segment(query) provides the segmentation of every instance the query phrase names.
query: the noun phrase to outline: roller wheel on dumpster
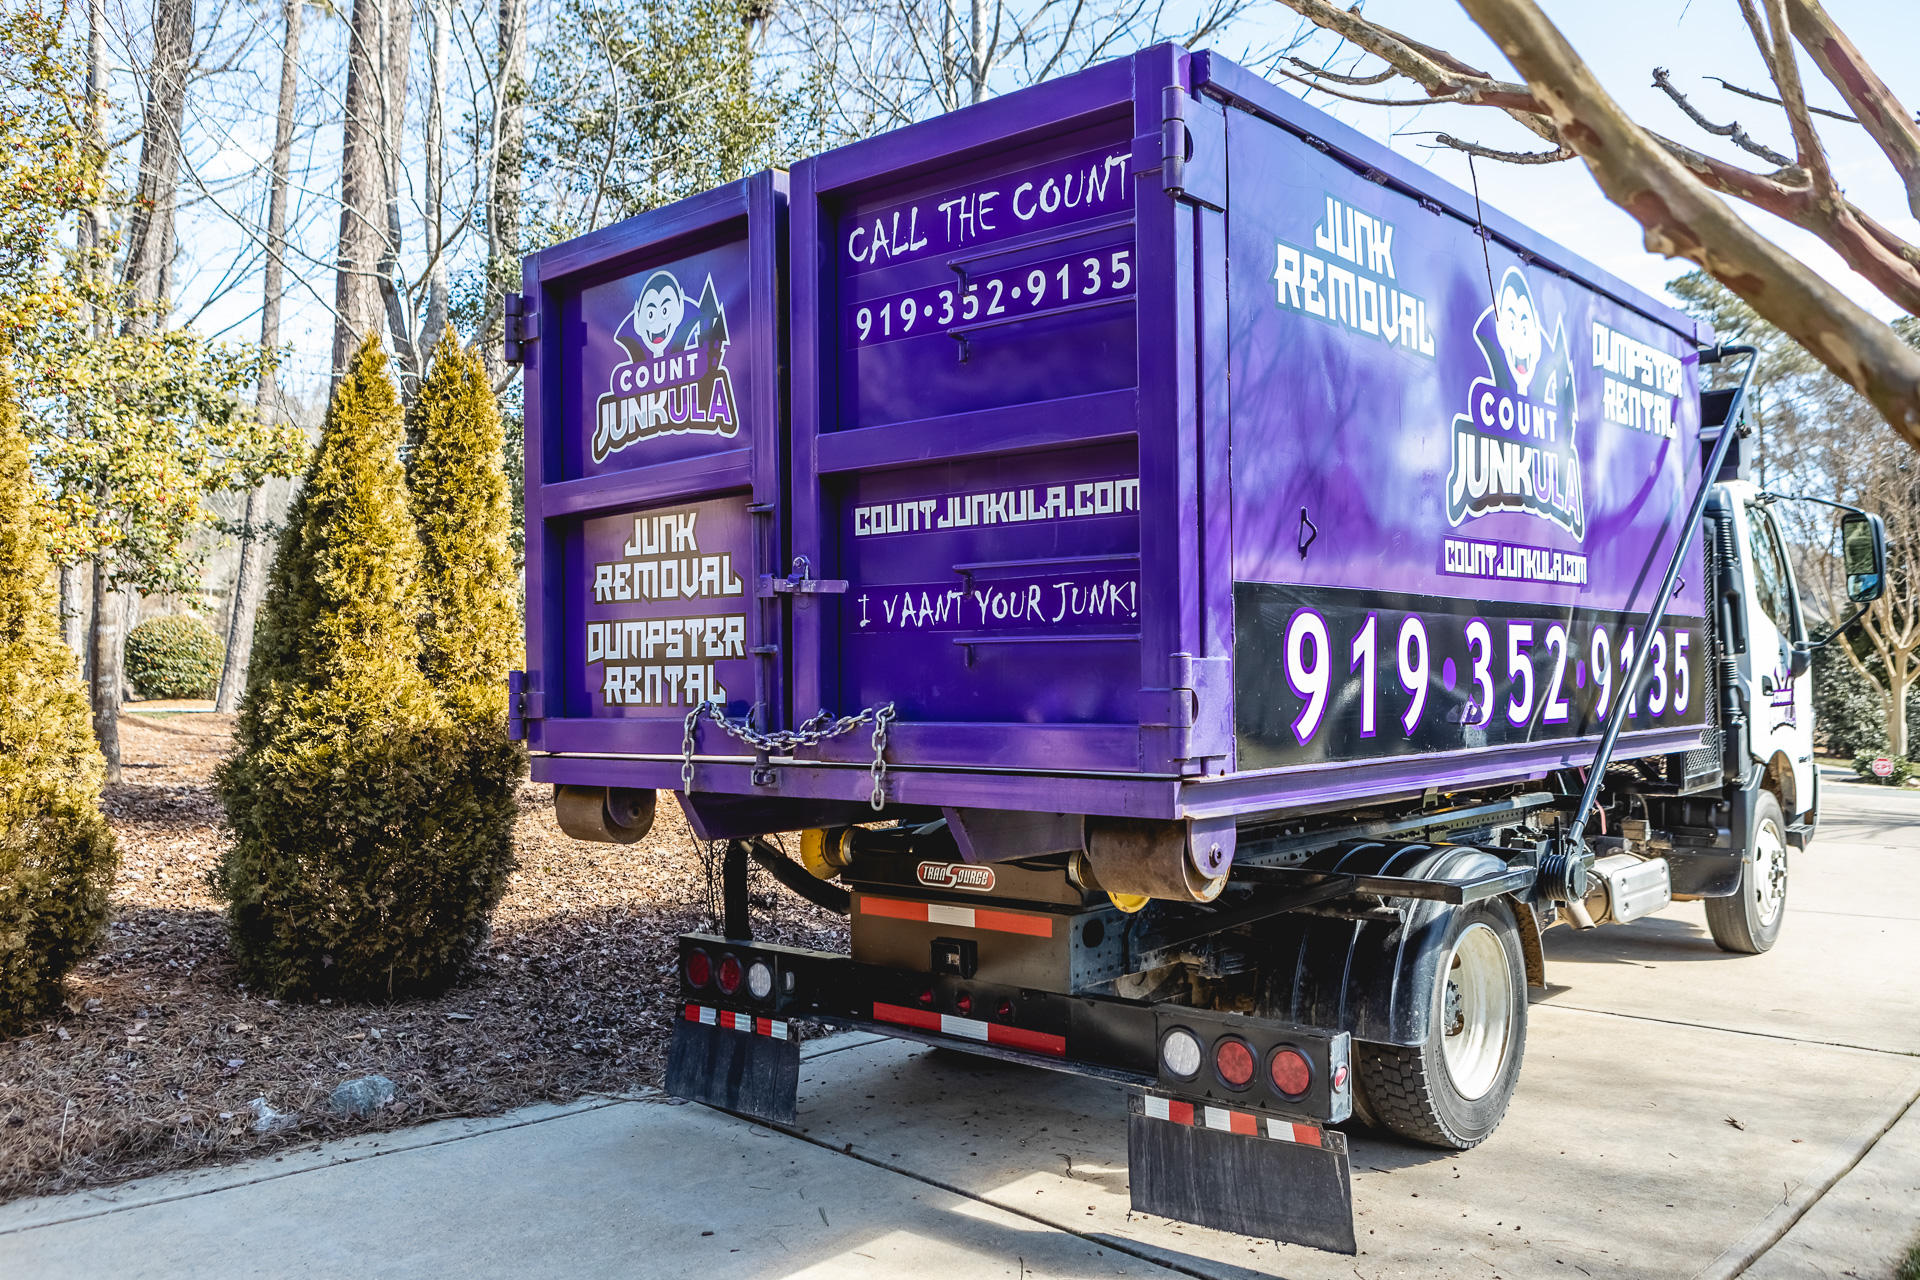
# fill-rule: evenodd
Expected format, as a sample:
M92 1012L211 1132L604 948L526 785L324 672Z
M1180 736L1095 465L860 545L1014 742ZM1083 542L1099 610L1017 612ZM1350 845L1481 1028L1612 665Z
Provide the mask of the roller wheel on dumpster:
M1371 1121L1401 1136L1438 1147L1466 1150L1487 1139L1500 1122L1517 1083L1524 1052L1527 1010L1525 970L1517 923L1507 903L1496 899L1458 910L1452 916L1430 1032L1425 1044L1409 1047L1361 1043L1358 1047L1359 1082Z
M1706 916L1713 939L1720 948L1733 953L1756 954L1767 952L1777 940L1784 918L1787 896L1788 854L1782 810L1773 793L1763 791L1758 798L1738 890L1733 896L1706 899Z

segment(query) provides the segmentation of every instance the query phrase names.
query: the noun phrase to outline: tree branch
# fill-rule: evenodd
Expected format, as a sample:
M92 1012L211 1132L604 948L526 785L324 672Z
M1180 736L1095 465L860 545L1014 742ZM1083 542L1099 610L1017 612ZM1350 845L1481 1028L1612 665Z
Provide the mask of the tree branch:
M1288 8L1388 63L1426 90L1430 96L1448 101L1500 107L1529 130L1557 145L1560 141L1543 118L1540 106L1526 86L1500 82L1448 56L1415 43L1351 11L1341 9L1325 0L1281 0Z
M1777 166L1786 167L1793 163L1790 158L1752 139L1736 120L1723 125L1716 125L1693 106L1687 96L1673 84L1666 68L1658 67L1653 70L1653 84L1660 89L1701 129L1716 136L1727 138L1742 149Z
M1794 138L1799 166L1809 173L1814 200L1824 207L1837 212L1843 202L1824 149L1809 115L1795 51L1786 18L1784 0L1766 0L1766 16L1773 44L1772 61L1773 74Z
M1523 165L1537 165L1553 163L1575 158L1576 153L1564 144L1554 150L1533 152L1518 152L1495 149L1442 132L1430 134L1439 144L1472 156Z
M1703 78L1715 81L1726 91L1757 101L1771 105L1780 106L1784 105L1779 98L1770 96L1732 83L1721 77L1709 75ZM1847 123L1859 125L1860 121L1855 117L1846 113L1809 104L1808 110L1811 114L1823 116Z
M1798 261L1781 252L1704 187L1662 144L1630 119L1532 0L1461 0L1464 8L1529 82L1564 140L1582 156L1606 195L1643 225L1648 249L1697 263L1869 399L1902 437L1920 448L1920 356L1888 327Z
M1920 126L1816 0L1773 0L1784 4L1793 35L1807 50L1822 73L1847 102L1861 124L1880 147L1904 183L1913 215L1920 219Z
M1364 76L1347 75L1322 68L1297 57L1290 56L1285 59L1301 71L1332 82L1353 87L1366 87L1381 84L1399 74L1398 69L1390 65L1378 72Z

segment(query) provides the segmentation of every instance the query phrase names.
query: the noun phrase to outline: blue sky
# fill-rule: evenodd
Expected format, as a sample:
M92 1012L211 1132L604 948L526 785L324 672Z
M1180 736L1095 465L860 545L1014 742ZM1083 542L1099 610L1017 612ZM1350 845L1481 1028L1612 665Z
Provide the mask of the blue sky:
M1634 119L1685 144L1763 170L1766 163L1700 131L1651 82L1652 67L1665 66L1698 108L1717 123L1737 119L1755 139L1789 155L1794 148L1782 112L1771 105L1737 97L1705 77L1718 76L1747 87L1772 91L1734 0L1544 0L1544 9ZM1605 199L1580 161L1525 167L1480 160L1475 162L1482 199L1657 296L1687 265L1646 252L1638 225ZM1419 135L1439 130L1509 150L1537 150L1542 142L1494 110L1451 105L1385 109L1338 102L1316 92L1307 100L1466 188L1472 183L1465 158ZM1910 110L1920 109L1920 5L1916 0L1825 0L1825 6ZM1905 195L1890 166L1859 127L1824 119L1819 124L1839 181L1852 199L1901 234L1920 241L1920 226L1907 214ZM1455 0L1367 0L1366 15L1496 75L1519 78ZM1850 271L1814 236L1732 201L1756 226L1875 314L1888 319L1901 312ZM1277 4L1248 34L1278 41L1294 30L1295 14ZM1804 56L1801 71L1813 103L1843 110L1845 106ZM1357 92L1403 99L1418 97L1417 87L1401 82ZM1335 45L1323 34L1310 58L1319 62ZM1351 50L1332 65L1351 66Z

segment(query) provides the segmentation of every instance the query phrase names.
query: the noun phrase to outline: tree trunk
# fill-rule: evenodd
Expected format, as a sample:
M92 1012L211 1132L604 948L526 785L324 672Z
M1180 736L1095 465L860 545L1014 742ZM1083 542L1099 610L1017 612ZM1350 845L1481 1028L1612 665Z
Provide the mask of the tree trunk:
M123 607L110 588L106 562L97 558L92 562L91 587L93 608L90 629L92 711L94 732L106 765L106 780L109 785L121 782L121 758L118 723L123 677L123 649L121 631Z
M348 73L344 100L339 223L336 264L335 323L332 354L334 379L339 377L364 336L378 323L380 308L377 271L384 241L384 201L382 85L386 70L382 40L384 5L401 0L353 0L349 31Z
M971 42L969 72L971 87L971 102L976 104L984 100L987 76L986 55L986 12L988 0L972 0L971 13Z
M216 696L216 711L235 712L244 691L263 579L263 542L258 525L259 505L264 486L258 486L248 492L243 518L240 551L232 594L225 653Z
M286 235L287 197L305 0L283 0L283 41L275 145L271 162L266 264L264 270L261 346L270 351L279 346ZM262 536L259 518L263 486L255 486L247 495L221 675L216 693L216 709L227 713L236 710L245 685L262 582ZM273 368L263 368L256 396L257 412L279 416L281 411Z
M1887 726L1890 756L1903 759L1908 756L1908 737L1906 711L1907 699L1914 675L1912 655L1904 651L1895 655L1888 672Z
M475 335L492 382L498 386L507 376L499 339L504 329L504 294L518 289L520 266L521 180L524 163L524 113L527 0L499 0L497 23L498 87L493 159L487 215L488 261L482 331Z
M135 198L128 219L128 248L124 271L132 308L125 324L129 331L146 331L156 327L160 318L151 310L167 297L174 246L174 219L179 167L183 155L182 134L188 72L192 58L195 27L194 0L156 0L153 15L153 51L147 77L148 88L142 116L141 156Z
M426 361L447 326L450 291L444 229L446 161L445 142L445 117L446 81L451 19L450 0L428 0L428 16L431 29L428 62L429 83L425 147L427 208L424 223L429 264L426 313L419 340L423 375Z
M413 16L411 0L390 0L382 37L386 60L379 98L381 124L384 227L377 276L403 392L409 399L416 393L422 370L422 354L418 341L419 327L398 281L403 229L400 204L402 151Z
M88 610L84 597L85 585L80 565L62 565L59 570L59 603L62 640L72 651L84 669L86 654L86 630Z

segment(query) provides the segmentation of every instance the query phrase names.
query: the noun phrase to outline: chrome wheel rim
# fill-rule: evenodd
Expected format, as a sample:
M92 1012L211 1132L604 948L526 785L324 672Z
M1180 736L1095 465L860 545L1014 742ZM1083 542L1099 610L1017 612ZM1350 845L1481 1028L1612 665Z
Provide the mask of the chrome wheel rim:
M1442 1054L1447 1073L1459 1095L1470 1102L1485 1096L1494 1086L1507 1053L1512 1015L1512 984L1506 953L1495 930L1483 923L1474 923L1464 930L1454 944L1449 960L1442 1000Z
M1777 824L1770 819L1762 824L1756 836L1754 862L1752 870L1752 888L1758 922L1763 927L1771 926L1783 911L1787 888L1787 849Z

